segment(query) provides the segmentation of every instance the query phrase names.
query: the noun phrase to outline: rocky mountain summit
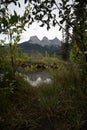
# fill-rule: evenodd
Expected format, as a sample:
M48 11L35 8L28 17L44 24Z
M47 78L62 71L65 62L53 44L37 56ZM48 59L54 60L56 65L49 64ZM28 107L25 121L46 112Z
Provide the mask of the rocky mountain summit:
M60 46L61 44L60 40L56 37L54 39L50 40L49 40L45 35L41 41L37 36L32 36L31 38L30 36L29 43L36 44L43 46L47 46L45 45L49 46L53 46L51 45L56 46Z
M28 53L34 52L38 52L43 53L47 52L51 54L54 53L58 53L60 48L61 44L60 40L57 38L53 38L55 39L50 40L46 37L42 37L44 38L41 40L36 36L32 36L32 38L31 36L29 40L19 44L20 49L24 52L30 54Z
M29 40L29 43L35 44L37 44L35 43L40 44L40 41L38 37L36 36L31 36Z

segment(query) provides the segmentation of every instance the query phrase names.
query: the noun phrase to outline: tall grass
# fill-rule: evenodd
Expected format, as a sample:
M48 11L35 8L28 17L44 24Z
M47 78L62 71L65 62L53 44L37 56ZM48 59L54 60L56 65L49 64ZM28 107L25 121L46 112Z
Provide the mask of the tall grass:
M16 82L16 87L14 91L14 93L6 94L0 93L0 98L2 98L0 101L1 101L0 108L1 115L0 116L0 129L3 130L87 130L87 95L86 91L87 81L85 77L86 76L81 73L82 69L76 65L72 65L67 63L65 64L61 64L57 70L50 70L50 72L52 76L52 84L43 84L37 87L36 88L31 86L25 81L24 81L22 77L17 77ZM84 90L83 88L85 88L85 92Z
M87 124L86 126L87 120L87 94L84 90L83 92L84 83L87 87L87 80L82 81L81 71L79 67L75 65L71 65L68 64L60 66L58 70L56 71L51 72L53 76L53 84L49 86L46 86L46 85L39 88L39 92L41 108L42 108L45 117L45 121L44 123L45 125L46 121L49 122L49 129L52 129L57 130L55 129L64 130L86 130L87 128Z

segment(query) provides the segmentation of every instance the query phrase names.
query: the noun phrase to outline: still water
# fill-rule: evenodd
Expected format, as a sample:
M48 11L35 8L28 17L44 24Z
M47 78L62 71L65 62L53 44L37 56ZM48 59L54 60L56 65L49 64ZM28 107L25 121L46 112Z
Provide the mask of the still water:
M26 80L33 86L37 86L43 83L44 83L48 84L52 82L50 74L47 72L39 72L35 71L37 72L31 72L27 74L27 76Z

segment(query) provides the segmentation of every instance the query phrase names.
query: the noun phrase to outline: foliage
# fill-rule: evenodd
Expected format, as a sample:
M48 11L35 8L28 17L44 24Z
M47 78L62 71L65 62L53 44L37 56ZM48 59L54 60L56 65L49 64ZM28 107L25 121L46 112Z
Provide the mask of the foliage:
M6 1L1 1L1 5L0 14L1 17L0 18L1 18L0 31L1 34L4 34L8 36L9 48L8 54L9 53L10 55L9 60L10 64L9 62L11 68L13 80L15 77L15 73L17 69L17 58L18 54L17 43L19 42L20 38L20 36L22 32L25 28L25 26L29 20L27 16L28 13L29 15L29 7L26 7L26 11L25 9L23 16L18 15L16 11L14 9L13 13L10 13L9 7L9 3L10 5L11 3L12 2L16 5L17 1ZM19 1L18 4L19 6Z
M77 47L78 45L79 50L85 58L85 61L87 58L86 53L87 49L86 44L87 39L86 34L86 23L87 25L86 17L87 13L86 6L86 1L81 1L75 0L71 2L69 1L71 0L62 0L58 2L59 1L53 0L49 1L45 0L41 1L42 0L26 0L24 1L25 5L27 2L28 6L25 10L24 16L19 19L19 16L18 16L15 11L13 16L12 14L10 21L11 23L18 22L18 20L22 21L23 24L18 26L19 30L21 26L22 30L23 29L25 24L28 23L30 25L32 22L37 21L41 23L40 26L42 27L45 25L47 25L47 29L48 29L52 26L49 25L56 26L57 23L60 27L61 30L62 28L65 32L65 40L67 45L71 36L76 42ZM12 0L3 2L1 2L1 5L5 5L6 6L2 8L1 8L0 12L2 13L1 17L2 25L1 23L1 27L2 33L4 30L2 29L6 29L8 26L8 22L6 14L5 8L7 9L8 5L12 3L12 2L16 5L19 5L20 8L20 4L18 1L10 1ZM55 15L55 10L58 10L58 15L60 19L59 20L56 14ZM80 10L82 10L81 12L80 14ZM72 31L72 35L71 33Z
M53 77L53 84L49 84L49 85L44 84L40 86L35 88L30 86L26 81L24 81L22 77L18 76L17 79L17 86L13 94L11 93L9 94L1 89L0 87L0 95L2 98L0 108L0 128L3 130L18 130L22 129L37 130L45 130L58 129L63 130L67 129L72 130L72 129L77 130L86 130L87 128L87 89L86 87L85 92L83 88L85 85L87 86L87 79L82 80L81 73L79 68L75 63L74 65L68 64L61 64L61 65L58 70L54 71L55 70L51 71L51 73Z
M73 32L73 34L77 37L75 38L74 38L79 50L79 52L84 58L85 56L85 60L87 63L87 53L86 55L87 47L86 43L87 41L86 31L87 27L87 23L86 14L87 16L86 2L84 1L80 1L76 0L76 4L74 6L74 10L75 18L73 22L74 23Z
M79 48L78 47L74 42L70 53L70 61L74 62L78 64L84 64L85 62L85 57L80 53L79 55Z
M80 65L72 64L66 62L62 62L56 71L51 71L53 83L48 85L44 84L36 88L31 87L24 79L22 76L16 75L14 81L10 71L16 71L16 66L15 62L19 64L17 55L20 55L16 49L17 43L20 39L20 35L25 25L29 22L29 24L33 22L35 18L35 20L39 21L43 21L42 22L41 26L47 25L47 29L49 29L50 22L52 22L54 26L58 23L60 26L66 21L73 29L73 37L75 44L74 49L73 47L72 53L75 54L75 59L77 55L81 50L81 55L82 59L86 57L85 51L87 51L86 44L86 38L85 27L83 27L82 22L83 22L85 26L86 21L83 18L87 13L83 10L80 17L79 9L85 9L85 1L81 1L75 0L73 4L68 4L69 0L61 0L58 8L57 4L54 0L50 1L44 0L43 1L37 0L29 0L30 5L33 10L31 13L31 20L29 21L30 15L29 12L29 6L27 7L23 16L18 15L14 10L13 14L8 13L8 5L13 2L16 5L17 1L8 0L2 1L1 2L0 14L0 18L2 22L0 25L0 33L3 33L9 35L10 54L8 53L9 49L3 50L2 46L0 46L0 71L2 75L4 71L4 76L0 78L0 129L3 130L23 130L21 129L28 130L52 130L58 129L63 130L86 130L87 128L87 75L87 66L85 63ZM60 11L59 15L61 19L60 23L58 22L54 13L52 11L56 8ZM50 64L50 61L55 62L52 58L48 61L48 57L46 54L46 62ZM68 18L67 20L67 14L70 14ZM9 73L5 73L7 69ZM25 3L29 1L25 0ZM81 31L83 32L81 36ZM3 82L1 81L3 77ZM20 7L20 2L19 5ZM82 3L82 8L81 6Z
M71 2L69 1L71 0L60 0L62 1L51 0L51 2L46 0L40 1L39 0L33 1L35 0L31 1L32 0L28 1L26 0L25 3L29 2L31 6L32 5L33 12L32 13L33 20L35 20L40 21L41 25L39 26L44 27L42 26L47 25L47 29L48 29L52 26L49 25L55 26L57 23L60 27L61 30L62 28L65 32L65 40L66 44L69 43L70 37L71 39L73 38L76 42L77 47L78 45L79 50L85 58L86 61L87 59L87 54L86 56L87 46L86 44L87 38L86 34L87 36L86 30L87 22L86 18L87 12L86 5L86 1L81 1L75 0ZM59 20L56 14L55 15L55 10L58 10L58 15L60 19Z
M63 43L62 41L61 46L61 51L60 49L61 53L60 51L62 59L64 60L68 60L69 58L70 48L70 44L68 43Z
M80 74L81 74L78 66L74 64L75 65L67 64L61 64L61 65L57 71L54 71L53 69L53 84L49 85L44 85L40 87L39 88L39 92L38 92L40 97L39 101L40 101L42 112L43 110L43 118L42 116L44 126L46 124L48 128L46 129L59 129L63 130L68 129L72 130L73 129L78 130L82 129L82 130L87 127L86 124L86 122L87 116L85 116L87 112L86 110L87 106L86 97L87 99L87 89L85 88L86 91L84 92L83 88L87 83L87 79L84 79L82 82L82 78ZM48 122L48 126L46 123L46 122Z

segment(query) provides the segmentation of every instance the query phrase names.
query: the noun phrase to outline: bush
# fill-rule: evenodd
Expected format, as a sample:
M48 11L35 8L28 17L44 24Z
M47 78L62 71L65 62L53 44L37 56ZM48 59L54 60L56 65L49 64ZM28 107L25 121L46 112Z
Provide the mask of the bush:
M33 87L28 84L28 82L24 81L23 77L19 76L16 77L16 86L13 93L8 94L1 90L0 88L1 93L0 94L1 99L0 112L0 129L3 130L54 130L86 130L87 128L87 93L83 90L84 85L87 85L86 80L82 80L83 75L82 77L81 69L76 65L71 65L67 63L65 64L61 64L61 66L55 71L56 70L51 71L53 83L51 84L44 84L37 87Z
M53 81L54 81L52 85L44 85L39 88L39 94L41 109L43 114L42 116L44 124L45 125L47 121L49 125L49 130L51 129L54 130L60 129L61 130L82 130L86 130L87 128L86 124L87 122L87 92L86 94L83 90L84 85L86 82L85 80L83 85L82 77L81 76L79 67L75 66L77 65L73 65L65 64L67 65L62 65L55 73L53 69Z

